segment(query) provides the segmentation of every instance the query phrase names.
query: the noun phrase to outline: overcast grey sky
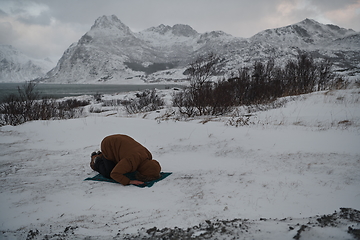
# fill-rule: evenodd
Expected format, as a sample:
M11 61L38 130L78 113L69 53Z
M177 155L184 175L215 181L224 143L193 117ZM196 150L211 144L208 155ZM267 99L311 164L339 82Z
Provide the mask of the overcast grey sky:
M325 24L333 24L346 28L350 28L356 31L360 31L360 0L0 0L0 44L10 44L26 54L36 58L50 57L57 60L69 46L89 30L97 18L103 15L115 15L134 32L162 24L173 26L175 24L187 24L200 33L216 30L221 30L237 37L249 37L265 29L280 27L300 22L306 18L310 18Z

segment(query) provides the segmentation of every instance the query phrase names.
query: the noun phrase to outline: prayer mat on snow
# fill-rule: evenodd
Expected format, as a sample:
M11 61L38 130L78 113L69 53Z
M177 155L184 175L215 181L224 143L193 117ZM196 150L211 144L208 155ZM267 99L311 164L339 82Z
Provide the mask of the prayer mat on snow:
M164 179L173 173L169 172L162 172L160 173L161 177L159 179L147 182L143 183L145 184L137 185L133 185L141 188L148 187L152 187L155 183ZM110 179L105 177L100 174L96 175L97 176L87 178L84 180L101 181L102 181L114 183L119 183L112 179ZM135 172L131 172L133 173L129 173L123 174L131 180L136 180L135 176Z

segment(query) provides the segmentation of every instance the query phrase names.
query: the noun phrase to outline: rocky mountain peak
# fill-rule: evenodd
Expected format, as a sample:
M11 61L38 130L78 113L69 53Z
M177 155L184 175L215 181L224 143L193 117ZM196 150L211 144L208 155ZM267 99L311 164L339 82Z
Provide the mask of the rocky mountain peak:
M144 31L147 32L153 32L157 33L161 35L171 34L180 37L193 37L198 35L198 32L188 25L182 24L176 24L172 27L167 25L161 24L160 25L156 27L152 27Z
M310 19L306 19L300 22L290 25L283 27L265 30L253 36L251 39L256 42L266 43L276 45L281 45L286 44L292 46L299 46L319 44L326 44L338 38L343 37L346 35L354 33L353 30L341 28L337 26L332 25L328 25L322 24L314 20Z
M16 56L20 54L20 52L12 46L10 45L0 45L0 60L1 60L6 57L9 56Z
M145 30L145 32L153 32L158 33L162 35L164 35L168 32L171 31L171 27L167 25L161 24L160 25L156 27L152 27L148 29Z
M306 25L320 25L320 23L312 19L307 18L302 21L298 23L300 23Z
M177 36L181 36L190 37L195 36L199 33L193 29L193 28L188 25L181 24L177 24L172 27L172 33Z
M206 38L212 38L227 37L233 37L233 36L222 31L210 31L212 32L207 32L202 34L201 37L201 39Z
M107 45L109 46L114 44L120 39L135 39L134 34L127 25L123 23L114 15L108 16L104 15L99 17L92 26L90 30L82 36L78 42L79 45L98 44Z
M345 35L352 34L356 32L351 29L340 28L339 26L338 26L330 24L322 24L312 19L310 19L306 18L306 19L296 24L295 24L291 26L296 26L304 28L308 33L309 35L321 37L328 37L332 39L335 39L339 37L343 37Z
M99 17L95 22L90 31L110 31L119 31L123 32L127 34L131 34L132 32L128 26L123 23L114 15L108 16L104 15L104 16Z

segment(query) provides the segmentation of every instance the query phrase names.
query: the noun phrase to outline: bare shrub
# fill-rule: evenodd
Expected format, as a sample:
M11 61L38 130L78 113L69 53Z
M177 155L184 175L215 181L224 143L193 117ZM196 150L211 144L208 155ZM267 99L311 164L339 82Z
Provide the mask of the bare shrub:
M281 97L310 93L310 92L329 89L339 89L348 87L348 82L340 78L335 81L335 75L331 72L332 63L327 59L317 62L308 54L302 53L295 59L290 60L282 67L276 66L273 58L264 63L259 61L255 62L251 68L240 68L237 75L229 79L216 82L212 82L208 79L217 73L216 68L219 63L219 58L212 54L204 57L200 57L190 64L189 71L191 79L190 86L179 92L173 95L173 106L178 108L180 114L189 117L204 115L221 115L229 112L236 106L255 106L268 105Z
M90 106L89 111L91 113L101 113L102 111L102 110L101 106Z
M331 82L330 88L331 90L335 90L346 89L350 84L351 83L347 80L341 77L338 77L332 81Z
M106 106L111 107L116 106L120 106L124 104L124 101L126 104L126 100L118 99L113 99L109 100L102 100L101 103L102 101L102 106Z
M185 115L188 117L203 115L221 115L229 111L233 105L233 96L231 88L232 86L226 81L220 80L222 81L214 82L210 81L210 78L218 74L217 65L221 62L219 57L212 53L208 54L209 55L200 56L191 63L187 71L190 77L190 86L173 95L173 106L179 109L180 114Z
M101 101L102 97L102 94L101 94L97 92L98 93L95 93L93 97L94 97L94 98L97 102Z
M82 106L88 105L89 101L81 101L74 99L69 99L65 101L57 101L53 99L47 99L47 98L39 100L39 93L35 92L35 84L30 82L25 84L22 88L18 87L18 95L13 94L6 97L0 104L0 125L18 125L28 121L37 120L64 119L79 117L82 115L83 110Z
M226 125L231 126L238 127L248 125L250 125L250 116L246 116L234 117L234 116L230 118L226 123Z
M360 88L360 79L356 79L358 80L355 80L354 85L355 83L355 87Z
M153 90L147 90L149 89L145 90L141 93L137 93L135 98L127 100L121 101L124 106L127 113L132 114L143 112L148 112L157 110L162 108L165 104L164 100L159 96L157 94L155 89Z
M220 60L219 56L212 52L208 53L210 54L202 55L198 56L194 61L189 64L189 68L185 71L190 75L191 84L195 87L200 87L207 82L208 82L209 78L218 74L218 71L216 67Z
M179 111L181 115L186 115L184 116L191 117L197 115L196 112L197 112L193 102L192 94L190 93L191 89L192 88L186 88L181 91L174 94L172 98L173 106L178 108Z

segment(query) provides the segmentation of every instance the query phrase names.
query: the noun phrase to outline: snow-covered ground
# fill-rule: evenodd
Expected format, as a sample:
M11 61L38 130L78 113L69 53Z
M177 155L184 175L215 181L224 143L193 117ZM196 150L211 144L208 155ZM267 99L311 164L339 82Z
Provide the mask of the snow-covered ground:
M163 114L171 115L172 110L169 106L158 112L129 116L119 107L102 108L108 112L91 113L86 117L77 119L53 121L32 121L19 126L4 126L0 128L0 171L1 177L0 204L0 239L106 239L141 238L179 238L258 239L325 239L355 239L360 227L360 209L360 89L351 89L316 93L282 99L277 108L260 111L254 109L241 109L231 117L193 119L185 121L174 120L173 115L168 118ZM130 135L149 149L162 166L162 170L173 174L148 189L111 183L86 181L82 180L97 174L89 168L90 153L99 149L99 145L104 136L117 133ZM104 99L123 98L125 94L104 97ZM162 90L168 100L172 90Z

